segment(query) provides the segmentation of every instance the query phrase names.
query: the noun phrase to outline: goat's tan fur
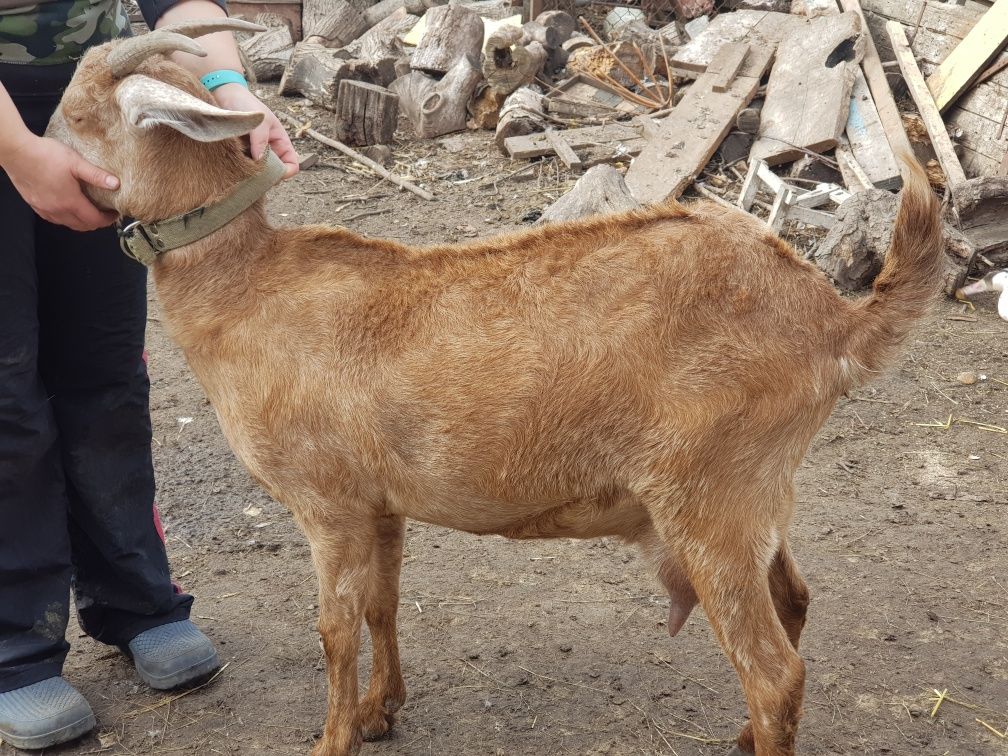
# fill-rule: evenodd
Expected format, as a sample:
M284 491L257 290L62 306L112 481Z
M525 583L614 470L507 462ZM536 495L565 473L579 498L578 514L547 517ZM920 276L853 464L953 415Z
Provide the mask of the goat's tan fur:
M320 631L328 660L329 706L325 731L315 753L333 756L355 753L361 739L383 735L405 696L395 635L404 518L515 538L619 536L646 549L671 597L670 630L676 632L698 599L745 689L751 720L739 737L739 748L766 756L793 754L805 668L796 651L809 595L790 555L786 534L793 507L793 475L808 445L842 394L879 371L924 311L936 285L941 246L938 206L918 165L912 165L891 248L872 296L853 302L840 298L825 278L755 218L711 204L665 204L648 210L537 229L463 245L416 248L323 226L276 230L267 223L261 203L203 241L163 256L153 269L164 319L212 402L231 447L257 480L290 509L308 537L320 583ZM127 128L118 115L102 47L89 52L63 101L61 127L67 142L123 177L123 191L94 195L101 202L142 220L156 220L217 198L256 169L235 139L201 145L161 126L143 134ZM362 617L372 632L375 659L368 693L358 702L357 655ZM194 80L175 65L156 57L137 70L206 99Z

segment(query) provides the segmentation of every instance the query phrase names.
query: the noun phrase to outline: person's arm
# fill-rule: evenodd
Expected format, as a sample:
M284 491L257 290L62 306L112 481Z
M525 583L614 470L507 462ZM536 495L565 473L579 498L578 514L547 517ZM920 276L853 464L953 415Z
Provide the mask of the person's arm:
M44 219L80 231L86 231L110 225L116 218L116 214L97 209L83 193L79 181L101 188L116 189L120 185L117 178L87 161L72 149L54 140L37 136L28 129L5 88L0 84L0 165L24 200Z
M297 173L299 158L286 131L272 111L257 98L244 85L231 83L218 87L212 92L220 107L238 111L262 111L265 115L264 120L249 136L252 157L258 161L268 144L287 167L286 178ZM183 53L174 53L172 59L199 77L216 70L229 69L245 75L235 40L231 32L220 32L200 37L198 43L209 53L203 58ZM227 17L225 11L216 3L209 0L183 0L165 10L156 21L155 28L185 20Z

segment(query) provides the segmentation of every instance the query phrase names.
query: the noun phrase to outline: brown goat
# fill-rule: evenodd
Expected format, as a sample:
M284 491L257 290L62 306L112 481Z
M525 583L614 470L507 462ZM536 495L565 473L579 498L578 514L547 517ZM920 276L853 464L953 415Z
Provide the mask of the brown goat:
M839 397L881 370L925 311L936 287L942 247L938 205L918 165L910 163L891 248L871 296L850 302L756 218L712 204L665 204L643 211L558 225L456 246L411 247L330 227L272 228L260 201L228 225L198 242L159 257L153 270L164 319L210 399L234 453L271 495L288 506L308 538L320 585L320 629L328 664L328 718L315 754L343 756L386 732L405 695L395 632L405 518L476 532L522 538L618 536L648 552L671 599L669 629L674 636L698 600L741 681L751 716L735 749L765 756L792 755L804 688L804 664L796 652L810 596L787 547L795 469ZM156 221L219 199L257 169L235 137L254 127L255 117L215 110L197 80L159 54L148 58L131 73L114 77L106 59L120 42L94 48L83 58L50 132L123 179L119 192L93 191L95 202L144 221ZM362 617L373 635L374 663L368 692L358 701L357 658Z

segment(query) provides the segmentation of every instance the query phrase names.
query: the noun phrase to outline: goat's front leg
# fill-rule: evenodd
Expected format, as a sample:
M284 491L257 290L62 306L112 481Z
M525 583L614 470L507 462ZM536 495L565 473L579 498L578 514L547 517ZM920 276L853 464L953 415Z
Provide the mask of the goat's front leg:
M327 661L328 691L328 708L324 734L313 750L313 756L353 756L358 753L362 740L358 712L358 677L357 662L362 618L366 599L371 556L374 540L374 525L371 516L357 511L304 524L319 582L320 612L318 627Z
M399 601L399 585L405 526L405 518L400 516L385 516L378 519L371 559L365 614L372 641L373 663L368 692L359 704L359 719L364 740L372 740L382 737L391 726L392 716L403 704L406 696L405 685L401 674L396 625L396 618Z

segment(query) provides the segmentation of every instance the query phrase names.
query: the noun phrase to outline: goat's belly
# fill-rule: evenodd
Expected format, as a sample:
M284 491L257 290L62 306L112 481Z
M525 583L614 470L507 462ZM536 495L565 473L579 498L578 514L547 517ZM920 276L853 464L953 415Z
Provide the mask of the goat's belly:
M631 538L650 527L650 517L645 509L628 496L615 501L607 497L543 505L479 499L432 500L424 503L404 503L388 502L391 509L412 519L477 534L494 534L517 539L548 538L593 538L605 536L618 536Z

